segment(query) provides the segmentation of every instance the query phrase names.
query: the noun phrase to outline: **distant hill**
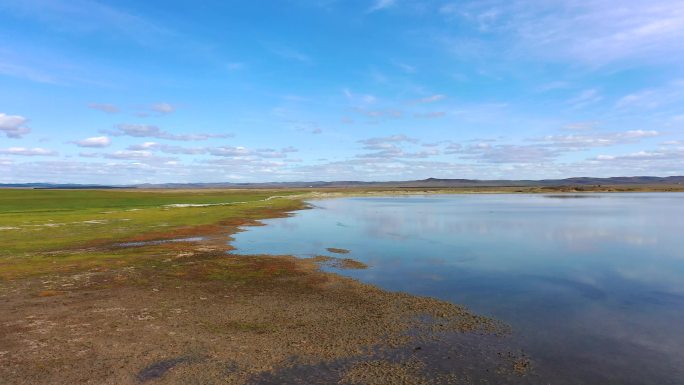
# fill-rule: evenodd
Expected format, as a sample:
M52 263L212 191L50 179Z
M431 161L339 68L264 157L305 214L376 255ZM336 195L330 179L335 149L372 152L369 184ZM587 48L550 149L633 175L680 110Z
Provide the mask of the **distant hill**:
M236 188L255 189L262 188L266 189L279 188L352 188L359 187L374 188L465 188L488 187L550 187L573 186L663 186L684 185L684 176L659 177L647 176L596 178L588 177L578 177L562 179L530 180L485 180L463 179L446 179L430 178L422 180L380 182L348 181L273 182L259 183L182 183L123 185L67 184L35 183L13 184L0 184L0 188L58 189L108 189L131 188L160 189L167 188L176 189Z
M422 180L378 182L348 181L275 182L259 183L214 183L180 184L145 184L136 186L140 188L344 188L365 187L370 188L374 187L417 188L443 188L458 187L462 188L475 187L545 187L568 186L589 186L608 185L613 186L642 185L684 185L684 176L659 177L645 176L636 176L634 177L620 177L602 178L580 177L561 179L535 180L485 180L463 179L446 179L430 178Z
M37 189L112 189L131 188L135 188L135 186L113 186L89 184L62 184L40 183L24 183L22 184L0 184L0 188L14 188Z

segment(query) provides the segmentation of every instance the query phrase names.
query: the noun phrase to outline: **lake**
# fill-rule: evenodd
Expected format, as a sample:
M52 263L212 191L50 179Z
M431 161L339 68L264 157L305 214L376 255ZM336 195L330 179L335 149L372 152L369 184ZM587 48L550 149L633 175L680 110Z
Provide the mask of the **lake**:
M331 270L386 289L439 298L466 306L475 312L504 321L513 328L512 341L532 357L540 383L567 384L684 384L684 193L615 194L549 195L506 194L358 197L310 201L314 208L297 212L291 217L264 221L268 226L251 227L236 235L233 244L241 254L290 254L300 256L331 255L325 248L333 247L351 250L349 256L370 265L366 270Z

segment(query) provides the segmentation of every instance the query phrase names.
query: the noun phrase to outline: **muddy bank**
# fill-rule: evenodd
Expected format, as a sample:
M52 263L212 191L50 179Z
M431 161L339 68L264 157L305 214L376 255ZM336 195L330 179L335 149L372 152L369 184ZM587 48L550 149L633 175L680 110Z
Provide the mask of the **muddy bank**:
M518 370L529 362L505 344L506 327L493 320L470 313L462 307L433 299L389 292L320 270L321 262L341 268L364 268L352 260L327 257L303 259L286 256L246 256L229 254L228 235L250 221L231 221L220 225L175 230L167 234L144 234L126 241L135 242L201 236L187 241L137 243L123 251L121 244L100 247L108 253L128 253L124 264L0 281L0 383L5 384L148 384L297 384L379 384L394 383L417 384L524 383L533 378L528 370Z

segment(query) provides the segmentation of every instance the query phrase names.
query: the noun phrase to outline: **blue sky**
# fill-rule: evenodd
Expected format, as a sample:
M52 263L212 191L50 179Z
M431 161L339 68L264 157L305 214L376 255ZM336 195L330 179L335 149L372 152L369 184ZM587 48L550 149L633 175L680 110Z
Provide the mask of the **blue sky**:
M428 178L533 179L579 176L684 175L684 1L532 0L437 1L415 0L166 1L0 0L0 182L66 182L81 183L238 182L316 180L396 180Z

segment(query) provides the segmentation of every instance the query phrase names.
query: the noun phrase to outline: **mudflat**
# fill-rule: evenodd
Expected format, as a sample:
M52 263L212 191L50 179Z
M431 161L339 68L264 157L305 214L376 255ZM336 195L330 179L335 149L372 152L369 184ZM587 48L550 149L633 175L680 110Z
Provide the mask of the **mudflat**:
M230 237L243 226L259 225L259 219L281 216L305 206L298 191L159 191L153 192L0 190L0 224L3 249L0 253L0 382L4 384L124 384L128 383L229 384L338 383L350 384L421 383L465 384L486 381L522 383L533 381L530 359L505 346L506 325L471 313L461 306L433 299L386 291L320 270L321 263L344 268L365 268L352 260L329 257L302 259L289 256L237 255L231 252Z

